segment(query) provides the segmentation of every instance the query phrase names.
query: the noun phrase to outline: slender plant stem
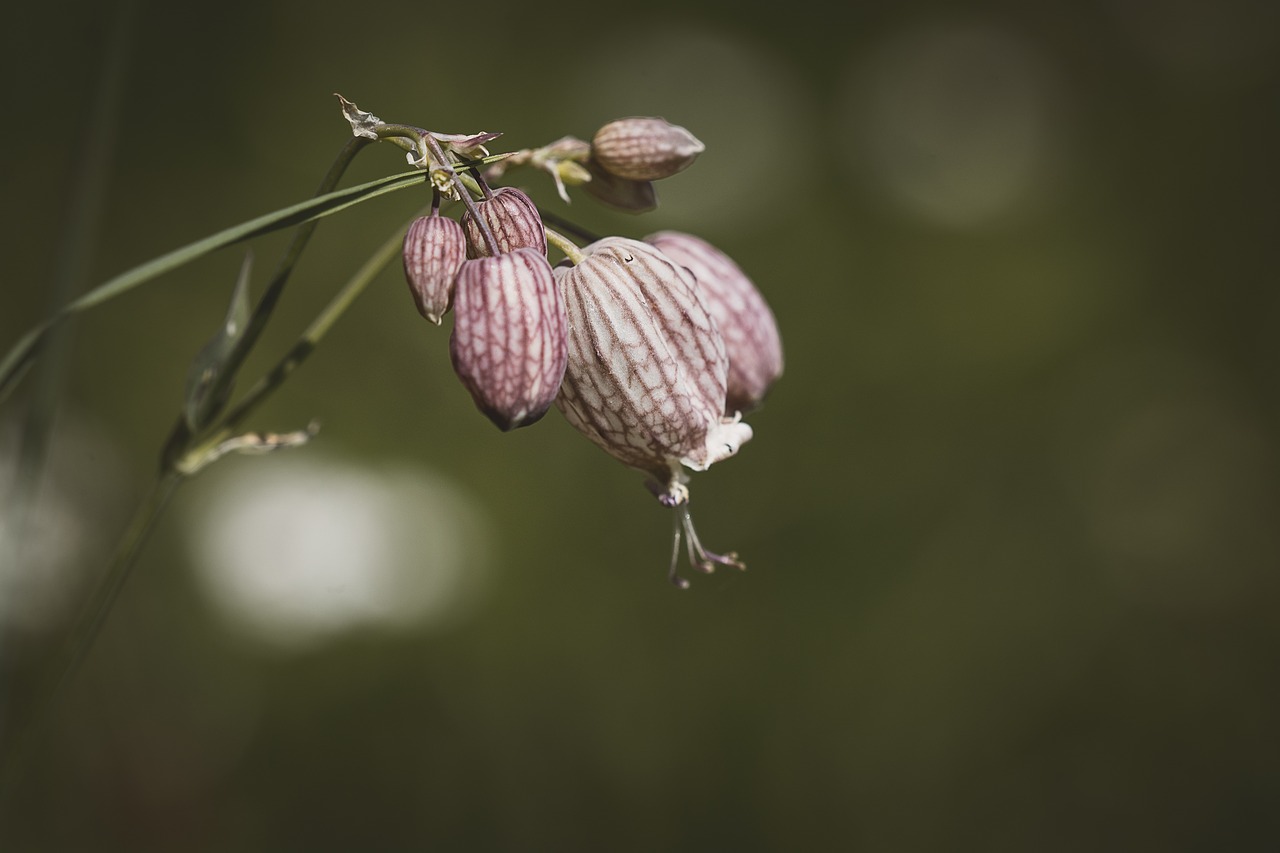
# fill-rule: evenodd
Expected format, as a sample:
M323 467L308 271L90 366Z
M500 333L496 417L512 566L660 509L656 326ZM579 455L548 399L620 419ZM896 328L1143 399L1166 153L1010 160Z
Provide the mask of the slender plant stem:
M382 178L291 206L239 224L148 261L116 276L63 307L38 326L30 330L13 345L0 364L0 403L4 400L34 361L40 349L47 341L49 333L59 324L75 314L103 303L147 282L216 250L288 227L328 216L383 194L426 182L429 176L416 170Z
M500 252L498 244L487 223L480 213L466 186L439 143L431 134L427 133L422 138L436 160L441 164L441 168L455 185L461 199L481 233L487 249L491 256L497 256Z
M176 472L167 472L156 479L137 510L131 523L117 548L107 572L87 610L86 616L70 639L68 652L57 683L60 688L82 663L105 621L107 615L128 578L140 551L152 532L161 513L168 504L183 477Z
M315 231L318 222L313 220L299 225L275 272L251 314L243 334L236 342L222 365L217 382L224 388L229 389L249 353L256 344L274 309L293 270ZM322 196L332 191L356 155L373 141L365 137L353 137L344 145L318 187L315 196ZM187 450L193 437L192 428L184 414L180 413L169 433L161 457L162 471L171 468L176 458ZM215 389L209 393L216 397L220 392Z
M223 418L222 423L208 440L202 442L202 448L213 446L228 438L236 429L309 355L341 316L372 281L402 251L407 224L387 239L363 264L311 323L293 346L267 374L263 376ZM430 208L423 208L414 217L424 214Z
M177 487L187 477L178 465L167 465L160 472L119 543L107 571L55 664L55 675L51 686L34 700L13 748L0 759L0 806L22 773L27 758L38 745L67 683L83 663L126 581L142 547ZM396 256L403 244L407 224L388 239L360 268L313 321L298 342L273 370L256 384L239 404L225 416L215 439L202 445L208 448L230 435L234 428L271 394L307 356L364 289ZM290 253L295 261L299 242L296 238L280 267L287 270Z
M576 265L582 262L584 256L577 246L572 241L555 231L544 226L544 231L546 235L548 242L554 245L558 248L569 258L570 262Z
M86 658L144 545L176 489L187 477L175 466L161 473L140 505L119 544L104 576L57 661L55 680L45 693L37 698L14 748L3 757L0 769L0 801L4 798L21 774L27 758L38 744L66 685ZM228 412L212 438L202 444L201 449L211 448L232 434L236 426L273 393L308 356L337 321L374 279L397 255L403 245L407 224L387 239L361 266L311 323L294 346L268 374L259 380L234 409ZM417 215L430 209L425 207Z
M259 301L245 333L246 348L251 348L267 321L293 269L319 223L313 220L299 226L268 287ZM315 196L321 196L333 190L357 154L364 149L371 140L354 137L345 144L318 187Z

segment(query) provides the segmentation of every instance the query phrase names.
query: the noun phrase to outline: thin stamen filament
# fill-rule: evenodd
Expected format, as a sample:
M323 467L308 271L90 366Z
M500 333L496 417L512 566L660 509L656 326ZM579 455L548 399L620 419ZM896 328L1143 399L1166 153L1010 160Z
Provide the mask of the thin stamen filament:
M692 565L702 571L710 573L714 570L715 564L726 565L743 570L747 568L734 551L723 555L709 551L702 544L697 534L693 524L688 504L684 504L678 510L680 519L687 541L690 561Z
M673 541L668 576L671 583L679 589L688 589L689 581L679 577L677 571L681 540L681 518L677 513L673 518Z

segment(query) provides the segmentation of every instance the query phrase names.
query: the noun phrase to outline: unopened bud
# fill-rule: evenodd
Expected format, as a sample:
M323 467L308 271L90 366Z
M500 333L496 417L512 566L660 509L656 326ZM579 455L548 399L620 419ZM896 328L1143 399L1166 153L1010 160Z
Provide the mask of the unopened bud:
M573 266L558 266L554 271L563 292L569 320L568 365L556 403L572 426L621 462L655 476L662 486L664 503L678 504L687 498L680 465L699 471L732 454L752 436L750 426L723 416L727 365L722 338L698 293L693 275L649 244L612 236L583 248L584 259Z
M422 316L438 326L451 305L456 274L466 258L466 240L462 227L454 220L434 213L417 219L411 224L404 241L403 256L404 272L416 305Z
M563 301L546 258L531 248L518 248L508 253L466 261L458 273L454 305L455 317L450 349L453 368L481 411L504 431L531 424L543 416L557 395L566 368L566 319Z
M699 291L723 337L728 361L727 388L725 414L750 412L760 404L773 382L783 373L782 344L774 315L756 287L731 258L701 238L675 231L662 231L646 237L645 241L657 247L672 260L690 270L697 279Z
M639 181L656 180L672 176L690 165L705 148L702 142L684 128L655 117L631 117L610 122L599 129L592 140L592 156L605 170L618 177Z
M496 241L498 253L506 253L521 248L531 248L545 256L547 251L547 243L542 220L535 204L526 194L512 187L503 187L494 191L491 196L476 202L477 209ZM468 257L477 258L492 255L480 227L469 211L461 217L468 241Z

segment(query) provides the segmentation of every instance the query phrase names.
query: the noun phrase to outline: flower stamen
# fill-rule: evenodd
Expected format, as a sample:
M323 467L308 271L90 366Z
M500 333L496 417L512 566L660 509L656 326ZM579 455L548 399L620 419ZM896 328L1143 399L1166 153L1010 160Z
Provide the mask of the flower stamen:
M669 579L677 588L684 589L689 587L689 581L679 576L677 570L681 541L683 537L690 566L696 570L706 574L713 573L717 565L729 566L745 571L746 565L739 558L736 552L730 552L722 555L708 550L703 546L695 530L688 504L683 503L674 507L672 553L668 575Z
M681 519L678 511L673 517L673 535L672 550L669 567L668 577L670 582L679 589L687 589L690 585L689 581L679 576L677 571L682 533L681 528Z

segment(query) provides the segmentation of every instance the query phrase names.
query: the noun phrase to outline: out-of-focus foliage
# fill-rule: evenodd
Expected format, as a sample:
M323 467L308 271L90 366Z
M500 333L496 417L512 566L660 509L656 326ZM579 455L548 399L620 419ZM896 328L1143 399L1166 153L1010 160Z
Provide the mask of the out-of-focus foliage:
M161 523L0 822L3 850L1252 850L1277 837L1280 505L1274 186L1265 183L1279 143L1280 28L1274 6L1249 0L1019 4L803 4L760 16L726 2L610 7L578 2L452 8L377 0L363 4L146 4L135 16L125 97L91 281L310 194L349 133L331 94L337 90L385 118L448 132L505 131L501 150L543 144L626 115L661 115L707 143L695 166L659 185L659 209L638 217L601 208L582 192L566 207L545 173L508 175L548 208L598 233L696 232L733 256L771 302L786 344L786 373L752 421L754 441L690 486L707 547L738 550L750 570L699 578L682 594L665 583L670 517L629 473L573 432L558 414L510 435L493 430L449 370L447 333L420 318L397 269L388 270L249 427L282 431L322 422L316 441L278 457L224 460L185 486ZM0 742L102 569L180 408L187 363L220 322L242 257L228 251L78 318L43 487L28 511L0 515ZM12 9L1 52L11 128L2 150L0 346L42 318L74 171L110 11L83 1ZM248 373L266 369L367 254L427 200L404 190L324 221ZM0 410L0 491L8 484L25 388ZM381 145L360 156L349 184L404 169L403 152ZM269 269L284 237L255 243L256 268Z

